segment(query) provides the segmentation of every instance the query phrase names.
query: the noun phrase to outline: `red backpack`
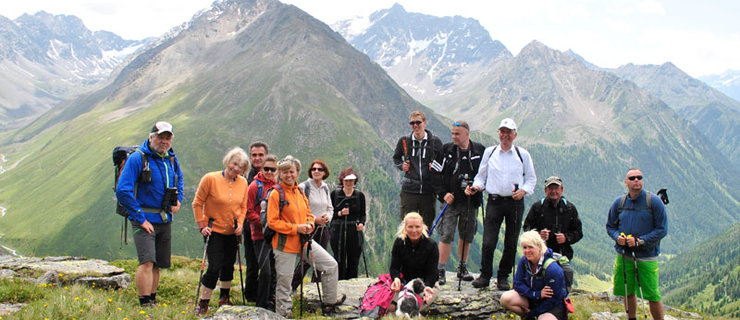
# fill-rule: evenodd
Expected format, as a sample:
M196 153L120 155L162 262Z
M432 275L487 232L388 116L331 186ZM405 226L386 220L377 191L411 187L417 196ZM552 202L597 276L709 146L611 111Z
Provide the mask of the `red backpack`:
M390 274L381 274L378 281L368 287L362 298L360 308L360 317L367 317L377 319L385 315L393 299L395 293L391 289L392 280Z

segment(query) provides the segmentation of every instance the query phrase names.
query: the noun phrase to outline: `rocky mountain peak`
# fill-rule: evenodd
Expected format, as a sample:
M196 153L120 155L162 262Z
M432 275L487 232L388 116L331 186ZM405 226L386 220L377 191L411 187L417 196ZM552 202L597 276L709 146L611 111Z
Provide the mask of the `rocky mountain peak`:
M86 90L107 79L111 73L127 56L147 42L127 40L107 31L93 32L86 28L82 20L75 16L67 15L53 15L43 11L33 14L25 14L12 21L0 16L0 66L4 70L0 85L4 90L0 94L0 130L21 125L53 107L58 102Z
M511 58L511 54L501 42L492 39L487 30L475 19L457 16L437 17L418 13L408 12L398 3L389 8L377 11L368 16L341 21L333 25L334 29L348 40L355 48L364 53L379 64L415 98L420 99L425 96L438 96L448 94L451 90L450 85L461 79L470 78L474 74L499 61Z
M521 60L533 64L542 64L546 65L555 64L560 64L560 65L576 63L582 63L582 60L575 55L566 53L550 48L541 42L536 40L533 40L523 48L516 57L516 60Z

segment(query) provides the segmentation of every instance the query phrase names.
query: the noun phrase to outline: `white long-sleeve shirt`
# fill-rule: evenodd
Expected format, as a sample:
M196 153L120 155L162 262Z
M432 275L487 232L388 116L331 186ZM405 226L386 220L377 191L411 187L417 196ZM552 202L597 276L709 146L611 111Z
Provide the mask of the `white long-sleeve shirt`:
M501 146L493 146L486 148L477 174L474 179L474 186L481 190L485 189L488 194L508 197L512 196L516 184L529 195L533 194L536 183L536 176L531 156L528 151L523 148L518 148L521 155L521 161L517 154L516 147L512 145L511 149L507 151L502 150Z

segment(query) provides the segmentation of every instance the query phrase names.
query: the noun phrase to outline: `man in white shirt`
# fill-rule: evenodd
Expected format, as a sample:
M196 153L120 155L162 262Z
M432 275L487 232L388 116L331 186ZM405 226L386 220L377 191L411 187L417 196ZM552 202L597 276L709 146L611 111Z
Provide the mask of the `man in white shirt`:
M472 283L475 288L487 287L492 276L493 260L501 224L505 220L506 226L503 254L500 261L497 273L497 286L499 290L510 290L508 279L515 262L516 248L522 221L524 206L523 197L527 194L533 194L536 182L536 176L531 156L527 150L513 145L513 141L517 136L517 126L511 118L505 118L501 122L498 130L500 145L486 148L477 174L472 185L466 189L466 194L472 195L484 189L488 194L488 201L484 218L484 229L481 264L481 275Z

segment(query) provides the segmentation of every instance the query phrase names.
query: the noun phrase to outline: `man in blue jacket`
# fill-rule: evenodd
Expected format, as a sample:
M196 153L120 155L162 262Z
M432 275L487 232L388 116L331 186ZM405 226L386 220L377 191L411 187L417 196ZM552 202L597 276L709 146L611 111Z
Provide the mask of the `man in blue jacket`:
M128 212L132 227L139 263L136 273L135 280L141 306L151 306L156 304L156 293L159 281L159 268L170 268L171 244L171 224L174 214L178 212L183 196L183 175L176 156L171 148L174 134L170 123L162 121L155 123L147 140L143 142L139 150L129 156L122 171L116 190L116 195L119 201Z
M625 182L628 193L615 199L610 209L606 227L608 235L615 241L614 247L617 253L614 275L613 293L618 296L627 296L628 319L635 320L637 303L636 294L641 291L642 298L649 301L650 311L654 320L662 320L664 314L658 282L658 263L657 259L660 252L660 241L667 233L667 217L663 203L658 196L643 190L643 173L638 169L632 168L627 171Z

